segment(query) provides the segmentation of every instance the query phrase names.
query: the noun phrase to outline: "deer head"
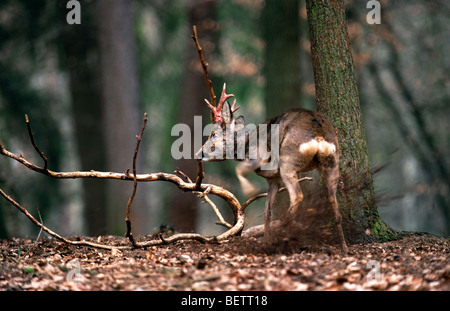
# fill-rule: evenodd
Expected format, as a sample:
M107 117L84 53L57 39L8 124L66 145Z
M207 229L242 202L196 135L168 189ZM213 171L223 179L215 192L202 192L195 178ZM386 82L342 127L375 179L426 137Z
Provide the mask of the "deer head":
M236 98L231 106L228 102L227 99L235 96L232 94L226 94L226 84L224 84L222 93L217 108L212 105L205 99L208 106L212 111L214 117L210 135L208 139L201 149L196 153L195 157L204 161L219 161L227 159L233 159L237 136L239 131L244 128L244 119L242 115L237 118L234 118L233 113L241 107L235 107L236 103Z

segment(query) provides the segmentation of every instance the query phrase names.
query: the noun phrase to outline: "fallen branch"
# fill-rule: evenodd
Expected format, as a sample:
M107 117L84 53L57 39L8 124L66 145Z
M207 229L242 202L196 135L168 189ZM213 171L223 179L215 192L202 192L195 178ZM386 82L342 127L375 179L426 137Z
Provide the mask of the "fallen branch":
M110 246L91 242L83 240L81 241L73 241L65 238L56 233L45 226L30 214L25 206L22 206L5 193L1 188L0 190L0 194L9 202L18 209L30 219L33 223L52 236L65 243L72 245L83 246L87 246L96 248L107 249L112 250L113 248L118 249L125 249L130 247L128 246Z
M0 188L0 194L9 202L18 209L25 215L36 225L52 236L63 242L71 245L86 246L96 248L112 250L113 249L121 249L142 248L173 243L182 240L196 240L202 242L217 243L225 240L232 236L236 235L242 231L244 224L244 212L239 208L236 216L238 221L227 231L218 236L206 237L199 234L191 233L182 233L173 235L167 238L160 236L160 240L152 240L140 243L135 241L133 245L129 246L124 246L106 245L83 240L81 241L73 241L65 238L45 226L30 214L26 208L18 203L9 196ZM225 189L217 191L218 190L213 191L220 194ZM212 185L209 185L213 190ZM219 188L221 187L213 186ZM234 198L238 204L237 200Z
M137 174L134 163L133 175L130 175L128 171L124 173L111 172L91 171L57 172L47 168L47 160L34 141L34 136L28 118L26 118L30 138L35 150L44 160L44 168L34 164L21 155L17 155L7 150L0 140L0 154L10 158L16 161L31 170L53 178L62 179L88 178L109 179L113 179L127 181L133 181L134 185L138 182L165 181L175 184L181 190L201 193L206 192L218 196L225 200L231 207L235 216L235 221L229 230L217 236L207 237L198 234L184 233L174 235L168 238L138 243L132 239L132 247L145 247L175 242L181 240L187 240L191 239L206 242L220 242L240 233L244 225L244 213L239 202L233 194L224 188L210 184L202 184L198 185L189 180L186 182L177 175L164 173ZM115 248L124 249L131 247L119 246L112 246L99 244L86 241L73 241L66 239L49 229L36 219L23 207L1 190L1 195L29 218L38 226L48 233L56 238L69 244L87 246L106 249L111 249ZM129 214L131 203L127 206L127 215L129 221ZM135 186L132 195L130 198L132 203L136 187ZM127 227L131 236L131 221ZM135 157L137 153L135 150Z
M221 225L227 228L231 228L232 226L231 224L225 221L219 210L212 200L208 198L209 197L205 195L203 198L204 198L205 202L209 204L211 206L215 213L218 218L219 221L215 223Z
M147 182L158 181L156 180L166 181L174 184L184 191L198 191L195 183L185 182L178 176L173 174L158 172L160 173L138 174L132 176L128 173L106 172L92 170L88 171L57 172L49 169L45 169L34 164L27 160L21 155L17 155L7 150L0 140L0 154L1 154L14 160L31 170L48 176L53 178L62 179L90 178L101 179L108 179L128 181ZM233 194L224 188L210 184L200 184L200 191L205 191L209 186L211 189L210 193L218 196L224 199L230 206L235 214L241 207L239 202Z
M211 188L207 188L204 192L197 191L193 193L197 193L199 197L204 199L206 203L208 203L212 208L218 218L219 221L215 223L221 225L227 228L231 228L233 226L232 225L225 221L225 220L217 207L214 203L207 195L210 192ZM185 178L188 182L192 182L188 176L184 173L178 169L174 172Z

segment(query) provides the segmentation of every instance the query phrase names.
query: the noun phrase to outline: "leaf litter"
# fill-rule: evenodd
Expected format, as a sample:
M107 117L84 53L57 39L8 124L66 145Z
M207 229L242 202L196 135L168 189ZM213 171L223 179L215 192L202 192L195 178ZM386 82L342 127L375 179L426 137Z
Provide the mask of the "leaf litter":
M36 291L49 290L73 290L77 291L94 290L177 290L242 290L246 291L321 290L413 290L450 290L450 247L448 239L427 235L412 235L399 240L380 243L349 244L349 254L342 255L337 247L325 244L280 251L267 250L262 242L254 238L234 237L223 244L205 244L194 241L180 241L174 244L152 247L145 249L122 250L114 249L112 251L68 245L49 237L44 237L36 242L26 238L14 238L0 241L0 290ZM103 236L94 239L113 245L128 243L123 237Z

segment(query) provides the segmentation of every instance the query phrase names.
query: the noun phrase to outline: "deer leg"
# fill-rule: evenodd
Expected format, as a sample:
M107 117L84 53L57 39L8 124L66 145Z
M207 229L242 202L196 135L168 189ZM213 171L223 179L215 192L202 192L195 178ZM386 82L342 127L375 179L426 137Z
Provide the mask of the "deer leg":
M338 206L337 198L336 197L337 189L339 178L339 169L337 165L334 168L328 169L323 170L322 172L326 180L328 193L328 200L334 214L336 228L339 239L341 245L341 249L344 253L348 252L348 248L346 244L343 232L341 223L342 219Z
M270 227L272 212L272 208L275 202L277 194L278 194L279 182L278 180L268 180L268 194L266 200L264 215L264 241L268 243Z
M288 211L291 215L295 214L303 199L303 195L302 191L298 182L298 176L296 171L292 169L286 170L280 170L280 174L285 185L288 191L290 200L290 206Z
M253 172L259 168L259 164L255 161L245 161L236 166L236 174L239 181L241 185L241 188L243 192L246 196L250 196L256 194L260 190L254 186L245 176L249 173Z

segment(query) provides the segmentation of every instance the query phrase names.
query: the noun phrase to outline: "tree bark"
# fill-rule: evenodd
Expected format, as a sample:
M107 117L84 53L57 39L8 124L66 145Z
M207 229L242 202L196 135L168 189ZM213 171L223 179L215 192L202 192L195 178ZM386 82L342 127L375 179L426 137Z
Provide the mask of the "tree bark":
M103 125L105 132L105 140L107 155L107 162L108 170L124 172L132 167L132 160L136 142L136 136L139 132L141 118L136 48L133 24L134 19L131 0L98 0L98 13L97 17L99 26L98 32L101 88L103 113ZM125 208L132 189L129 185L115 182L108 185L109 232L121 233L125 231L124 226ZM145 227L148 222L149 213L144 201L144 194L138 187L131 212L134 233L149 233L149 228ZM138 156L137 167L138 171L143 170L143 159Z
M338 133L340 149L340 165L341 185L338 199L341 212L343 216L343 224L347 239L355 241L365 240L370 236L387 240L394 233L380 218L375 200L372 175L365 135L361 114L355 71L345 17L344 0L321 1L315 0L306 0L311 46L311 50L316 90L317 109L327 115L333 123Z

